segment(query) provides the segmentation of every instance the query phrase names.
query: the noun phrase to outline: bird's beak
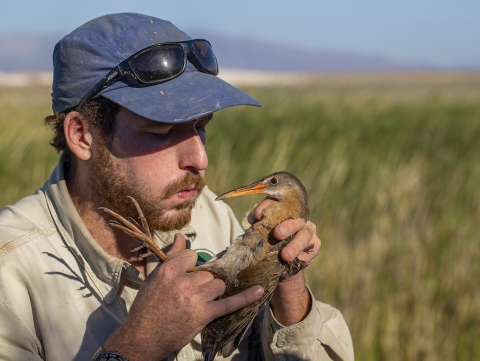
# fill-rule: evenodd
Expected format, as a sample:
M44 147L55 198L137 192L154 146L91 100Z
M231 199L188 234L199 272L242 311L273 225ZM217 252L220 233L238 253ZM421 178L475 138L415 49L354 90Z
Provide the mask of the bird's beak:
M220 200L230 198L252 194L264 194L265 185L260 183L255 183L242 187L236 189L225 193L217 197L216 200Z

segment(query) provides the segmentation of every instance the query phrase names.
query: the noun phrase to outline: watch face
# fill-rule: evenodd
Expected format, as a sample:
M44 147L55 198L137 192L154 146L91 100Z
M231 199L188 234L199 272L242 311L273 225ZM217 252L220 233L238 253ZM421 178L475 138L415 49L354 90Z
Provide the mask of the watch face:
M96 361L130 361L126 358L122 357L120 353L116 351L102 351L95 360Z

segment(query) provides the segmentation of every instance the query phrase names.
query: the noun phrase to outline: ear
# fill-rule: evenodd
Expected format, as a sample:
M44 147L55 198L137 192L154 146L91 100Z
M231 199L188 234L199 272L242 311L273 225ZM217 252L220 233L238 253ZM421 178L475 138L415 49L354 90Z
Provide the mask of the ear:
M92 132L93 128L79 112L73 111L67 114L64 120L64 133L67 144L70 149L75 155L75 156L81 160L89 160L92 154L93 137Z

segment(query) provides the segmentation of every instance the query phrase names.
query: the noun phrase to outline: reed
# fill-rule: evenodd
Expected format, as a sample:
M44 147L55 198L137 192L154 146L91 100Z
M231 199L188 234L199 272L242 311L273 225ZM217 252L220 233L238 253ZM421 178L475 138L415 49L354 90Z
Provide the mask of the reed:
M262 109L239 107L217 113L207 130L207 147L210 163L206 176L210 188L219 193L253 181L273 171L286 170L296 174L307 187L312 220L322 241L322 248L316 260L307 270L308 282L317 298L341 310L350 327L358 360L463 360L480 358L480 289L478 279L480 272L480 141L480 95L468 76L468 87L451 81L421 88L420 83L391 80L388 87L381 81L347 82L343 76L338 85L318 83L278 88L252 88L246 90L265 104ZM51 133L43 125L43 117L49 113L49 90L44 88L16 89L2 88L0 95L0 206L12 203L42 186L56 163L57 156L48 143ZM254 203L250 196L229 202L239 218Z

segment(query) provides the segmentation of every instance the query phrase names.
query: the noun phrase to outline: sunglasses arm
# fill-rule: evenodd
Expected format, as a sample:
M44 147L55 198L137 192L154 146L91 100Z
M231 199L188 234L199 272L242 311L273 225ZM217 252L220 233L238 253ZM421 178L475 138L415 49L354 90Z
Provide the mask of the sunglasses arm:
M76 109L79 110L88 102L98 95L102 91L109 86L116 82L127 74L130 73L129 68L123 70L123 62L113 69L94 86L84 97L80 102Z

